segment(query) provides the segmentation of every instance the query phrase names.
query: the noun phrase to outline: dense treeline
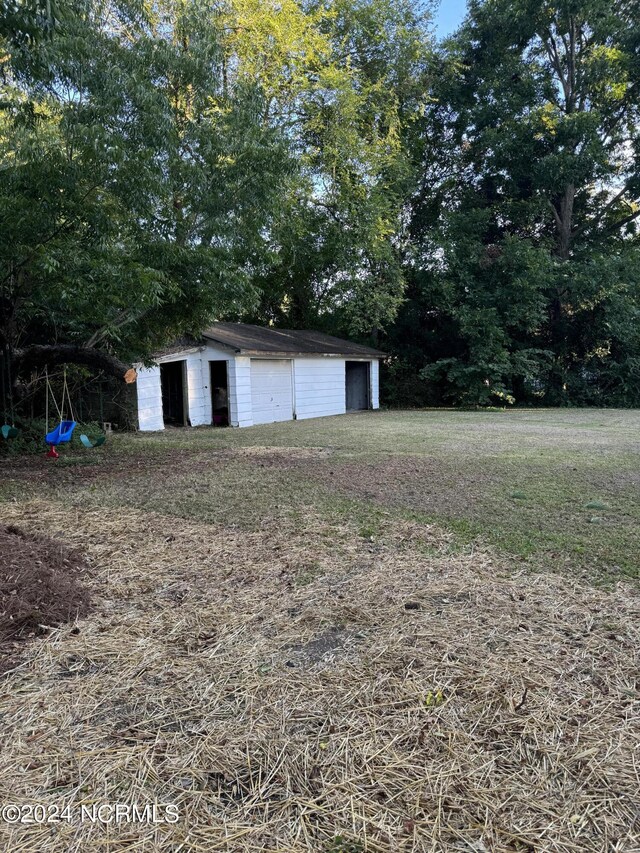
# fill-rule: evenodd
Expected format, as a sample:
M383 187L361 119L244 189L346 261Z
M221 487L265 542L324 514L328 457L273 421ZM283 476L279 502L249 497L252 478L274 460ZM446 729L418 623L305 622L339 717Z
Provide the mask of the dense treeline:
M179 335L196 332L213 318L240 319L300 328L313 327L370 340L389 351L386 400L405 405L526 403L640 405L640 253L636 228L640 195L639 158L640 4L599 0L548 3L471 0L468 18L453 38L436 45L430 27L430 9L409 0L118 0L2 0L0 22L0 330L4 383L19 405L46 365L60 363L73 350L76 362L121 376L125 365Z
M427 104L417 139L419 188L411 200L412 263L407 267L407 297L389 334L398 359L393 372L423 401L480 404L505 401L631 406L640 405L640 257L637 228L640 211L640 8L638 3L585 0L552 3L491 1L470 3L470 15L458 34L439 49ZM429 382L418 389L412 379L418 372Z

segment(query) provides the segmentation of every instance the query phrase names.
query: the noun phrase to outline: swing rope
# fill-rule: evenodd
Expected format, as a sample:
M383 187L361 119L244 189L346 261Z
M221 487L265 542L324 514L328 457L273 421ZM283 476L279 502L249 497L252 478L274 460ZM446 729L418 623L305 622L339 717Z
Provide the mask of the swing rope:
M45 368L46 388L47 388L45 412L46 418L46 432L49 433L49 395L51 395L60 423L64 420L62 412L58 405L49 379L48 368ZM63 390L62 407L64 410L64 392ZM66 386L66 371L65 369L64 378L65 388Z
M71 400L67 379L66 367L65 366L63 376L64 378L63 381L62 410L64 411L64 405L65 393L67 400L68 408L71 420L75 421L75 416Z
M49 395L50 395L56 409L60 422L65 420L64 411L65 413L65 399L71 420L75 420L75 416L69 390L66 372L66 367L63 372L63 390L61 398L61 404L59 407L52 387L47 368L45 368L45 374L47 390L46 403L46 424L48 432L49 420Z
M45 372L47 387L46 423L47 431L45 435L45 440L49 447L47 458L58 458L56 447L61 444L70 442L76 425L67 379L65 366L63 374L63 387L60 407L59 407L49 379L48 368ZM49 410L48 405L49 393L53 400L59 419L59 425L49 432ZM71 416L71 420L65 419L65 399Z

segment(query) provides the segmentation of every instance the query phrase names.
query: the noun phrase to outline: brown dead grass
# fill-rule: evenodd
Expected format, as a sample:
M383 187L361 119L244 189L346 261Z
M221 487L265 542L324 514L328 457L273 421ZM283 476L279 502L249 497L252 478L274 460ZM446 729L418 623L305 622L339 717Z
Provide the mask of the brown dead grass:
M331 448L319 447L277 447L254 445L253 446L241 447L230 449L229 452L232 457L259 459L265 458L270 462L284 462L292 460L304 460L325 459L331 455Z
M129 509L121 514L77 510L58 503L37 500L0 507L3 518L86 549L93 567L91 590L97 606L76 635L66 626L29 646L20 667L5 678L0 707L5 742L0 761L0 798L3 802L59 804L176 802L180 810L179 824L105 826L62 822L54 826L0 826L0 845L14 853L81 853L96 851L314 851L559 851L627 851L640 848L637 793L639 608L636 593L621 585L609 593L549 575L511 576L489 551L451 556L447 537L435 528L391 521L375 543L356 535L349 523L337 529L310 513L304 535L275 519L253 534ZM312 565L311 582L300 585L295 579Z

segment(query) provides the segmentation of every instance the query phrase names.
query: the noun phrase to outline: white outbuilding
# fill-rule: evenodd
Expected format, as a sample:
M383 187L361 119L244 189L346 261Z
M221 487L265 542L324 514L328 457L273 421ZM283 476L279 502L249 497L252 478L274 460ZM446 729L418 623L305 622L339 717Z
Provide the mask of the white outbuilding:
M162 430L166 424L182 426L219 425L244 426L341 414L350 411L379 408L379 360L386 355L377 350L318 332L276 329L236 323L216 323L204 332L200 341L180 344L158 354L152 367L138 367L137 395L139 428L143 431Z

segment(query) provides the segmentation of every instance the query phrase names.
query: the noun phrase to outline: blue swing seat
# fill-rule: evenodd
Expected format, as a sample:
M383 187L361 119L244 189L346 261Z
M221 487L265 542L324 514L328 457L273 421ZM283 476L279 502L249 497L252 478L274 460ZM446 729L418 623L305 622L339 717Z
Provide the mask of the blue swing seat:
M68 420L62 420L58 426L46 434L45 441L49 446L56 446L70 441L77 422Z

